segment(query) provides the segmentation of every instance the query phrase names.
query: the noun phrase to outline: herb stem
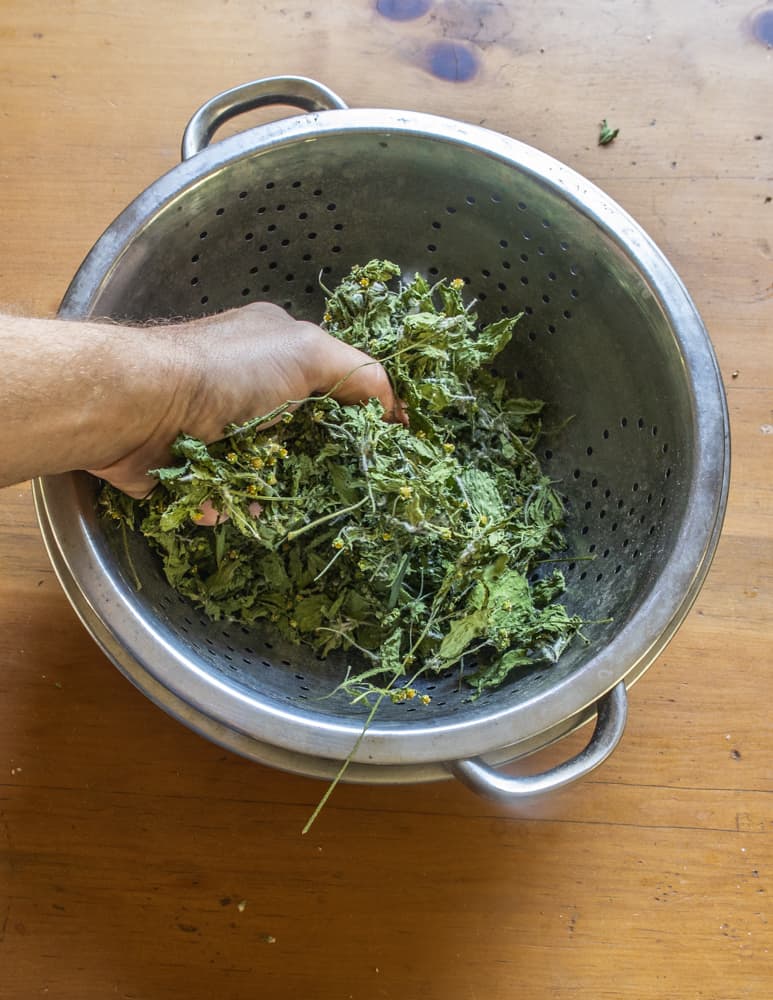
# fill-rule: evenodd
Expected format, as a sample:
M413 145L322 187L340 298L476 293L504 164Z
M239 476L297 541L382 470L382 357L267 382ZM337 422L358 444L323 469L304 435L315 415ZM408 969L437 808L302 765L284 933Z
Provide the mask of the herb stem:
M363 728L352 748L315 808L302 830L302 836L308 833L351 763L354 756L358 750L374 717L381 703L387 695L386 689L379 696L373 705L364 724Z
M348 507L335 510L312 521L300 528L288 531L285 537L285 541L291 541L313 529L338 517L344 516L357 510L367 502L368 497L366 496L356 503Z
M315 583L319 581L327 572L341 555L346 551L344 547L335 552L335 553L325 566L314 578Z

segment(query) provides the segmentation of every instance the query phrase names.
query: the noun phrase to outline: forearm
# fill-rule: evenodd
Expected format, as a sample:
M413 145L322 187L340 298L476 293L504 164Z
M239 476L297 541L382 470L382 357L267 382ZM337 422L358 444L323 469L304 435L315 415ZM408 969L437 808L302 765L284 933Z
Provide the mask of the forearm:
M108 323L69 322L8 316L0 317L0 344L3 372L0 394L0 485L7 485L42 474L106 466L133 448L163 411L159 404L169 390L169 372L173 363L174 328L135 329Z

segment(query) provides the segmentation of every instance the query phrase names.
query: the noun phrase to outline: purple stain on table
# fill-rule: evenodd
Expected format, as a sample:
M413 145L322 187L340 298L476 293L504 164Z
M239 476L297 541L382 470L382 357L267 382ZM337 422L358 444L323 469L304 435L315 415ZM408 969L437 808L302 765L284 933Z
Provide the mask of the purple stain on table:
M415 19L422 16L428 12L432 5L432 0L377 0L376 7L377 12L391 20L404 21Z
M763 44L773 48L773 9L768 9L761 12L753 19L752 26L752 31L756 39Z
M425 56L425 63L428 70L438 78L455 82L467 82L475 76L479 67L479 61L474 52L460 43L448 41L439 41L432 44L427 48Z

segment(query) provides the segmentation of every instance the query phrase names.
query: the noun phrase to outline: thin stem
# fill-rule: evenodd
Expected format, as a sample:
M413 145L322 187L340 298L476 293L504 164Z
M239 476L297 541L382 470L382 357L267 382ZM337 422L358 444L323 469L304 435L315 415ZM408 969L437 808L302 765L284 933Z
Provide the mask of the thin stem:
M289 531L285 537L285 541L291 541L303 534L315 528L336 518L353 512L361 507L368 499L367 495L355 504L348 507L335 510L312 521L300 528Z
M302 835L308 833L348 768L361 744L372 721L383 699L387 696L387 692L383 691L375 702L354 745L331 782L311 815L302 829Z
M315 583L321 579L344 552L346 548L341 548L336 552L326 565L314 578Z

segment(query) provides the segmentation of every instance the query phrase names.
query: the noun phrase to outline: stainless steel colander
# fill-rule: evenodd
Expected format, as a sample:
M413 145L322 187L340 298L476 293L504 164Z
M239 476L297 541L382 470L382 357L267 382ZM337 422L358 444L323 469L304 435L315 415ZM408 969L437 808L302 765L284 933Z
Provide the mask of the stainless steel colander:
M364 717L344 696L328 697L345 669L342 656L321 660L263 629L212 623L170 589L141 538L130 539L131 559L144 584L138 593L121 549L113 545L94 514L95 483L85 472L45 478L34 485L40 525L60 581L87 628L117 666L159 705L205 736L252 759L300 773L330 778L357 745L346 778L353 781L422 781L455 774L482 792L511 798L556 787L585 773L610 753L623 732L627 690L672 637L702 585L719 535L728 488L729 436L725 400L714 354L696 309L669 263L637 224L596 186L550 157L506 136L444 118L397 110L355 110L310 79L274 77L216 96L193 117L184 136L182 162L141 194L104 233L82 265L63 300L61 316L146 320L207 314L258 299L274 300L300 318L319 321L324 304L318 275L331 287L355 264L380 256L428 276L463 276L484 321L526 310L499 368L517 393L550 401L541 458L568 503L565 601L571 612L601 623L587 628L590 644L575 643L555 666L526 672L472 702L455 675L424 680L431 705L384 705L358 745ZM493 767L547 745L595 716L596 727L585 752L545 774L517 779L500 776ZM304 113L207 145L221 122L249 108L272 103L300 106Z

